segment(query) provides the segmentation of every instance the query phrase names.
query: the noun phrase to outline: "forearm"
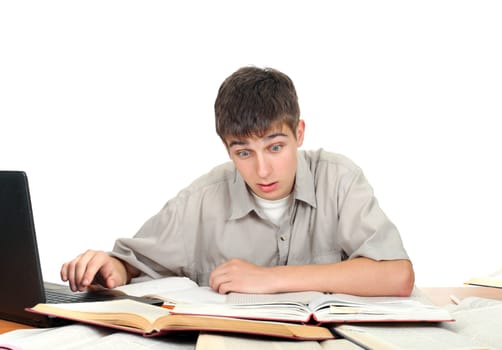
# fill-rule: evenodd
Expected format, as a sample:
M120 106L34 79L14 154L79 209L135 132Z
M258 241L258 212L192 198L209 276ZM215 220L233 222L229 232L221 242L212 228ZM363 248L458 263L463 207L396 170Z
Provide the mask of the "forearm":
M290 266L279 266L270 268L270 272L273 276L273 289L277 292L315 290L329 292L368 296L406 296L411 293L414 285L414 272L410 261L406 260L384 261L376 261L366 258L357 258L337 263L318 265Z

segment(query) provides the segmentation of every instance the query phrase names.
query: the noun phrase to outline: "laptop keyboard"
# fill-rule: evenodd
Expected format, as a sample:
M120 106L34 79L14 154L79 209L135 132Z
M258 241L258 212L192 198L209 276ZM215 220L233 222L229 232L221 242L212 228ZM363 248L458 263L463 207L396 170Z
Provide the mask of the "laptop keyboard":
M46 296L46 303L66 303L83 302L100 301L109 300L111 299L109 295L101 295L98 293L91 293L87 292L79 293L66 293L59 291L47 289L45 292Z
M159 306L163 304L162 300L154 298L138 297L112 292L109 290L102 290L82 292L72 292L68 287L46 282L44 285L45 287L46 303L52 304L59 303L72 303L83 302L106 301L121 299L129 299L153 305Z

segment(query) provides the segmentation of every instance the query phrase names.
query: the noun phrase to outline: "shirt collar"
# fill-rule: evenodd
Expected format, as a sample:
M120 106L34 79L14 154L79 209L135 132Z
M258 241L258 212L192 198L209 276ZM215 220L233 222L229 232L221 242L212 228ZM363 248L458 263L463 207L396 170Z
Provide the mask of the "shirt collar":
M233 181L230 185L230 202L232 205L232 209L231 214L229 219L231 220L240 218L245 216L254 210L255 212L257 207L247 186L244 180L241 176L237 169L235 169L235 176Z
M230 185L230 200L232 204L232 211L229 219L231 220L240 218L245 216L251 212L257 210L256 204L244 180L235 168L235 176L233 181ZM302 201L315 208L316 206L316 200L314 184L314 178L308 166L304 151L298 151L297 158L297 170L294 189L294 199Z
M314 177L311 171L307 162L306 155L306 151L298 151L297 158L297 171L296 175L295 182L294 196L296 200L300 200L315 208L317 207L316 200L314 180Z

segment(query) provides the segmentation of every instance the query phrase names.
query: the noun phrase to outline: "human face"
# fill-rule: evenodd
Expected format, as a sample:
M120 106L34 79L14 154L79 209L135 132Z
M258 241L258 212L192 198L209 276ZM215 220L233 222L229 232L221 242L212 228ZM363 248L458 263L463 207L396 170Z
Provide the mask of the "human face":
M269 200L274 200L281 199L287 196L291 193L294 184L297 166L297 150L303 143L305 125L303 120L300 120L294 134L289 127L283 124L266 132L263 137L253 137L242 139L233 137L229 137L225 140L228 152L237 169L250 189L259 197Z

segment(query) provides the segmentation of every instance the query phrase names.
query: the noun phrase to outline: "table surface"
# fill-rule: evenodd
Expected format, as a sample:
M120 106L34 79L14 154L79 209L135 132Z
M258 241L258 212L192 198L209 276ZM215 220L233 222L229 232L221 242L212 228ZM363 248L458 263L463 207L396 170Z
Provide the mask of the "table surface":
M498 288L475 286L464 286L460 287L437 287L419 288L433 303L439 306L444 306L453 303L452 297L461 300L467 297L473 296L493 299L502 300L502 288Z
M461 300L466 297L473 296L502 300L502 288L496 288L472 286L463 286L459 287L430 287L418 288L435 304L441 306L453 303L452 297ZM0 334L17 329L28 329L33 327L17 323L4 320L0 320Z
M33 328L33 327L26 325L9 321L5 320L0 320L0 334L2 334L13 330L22 329L28 329Z

